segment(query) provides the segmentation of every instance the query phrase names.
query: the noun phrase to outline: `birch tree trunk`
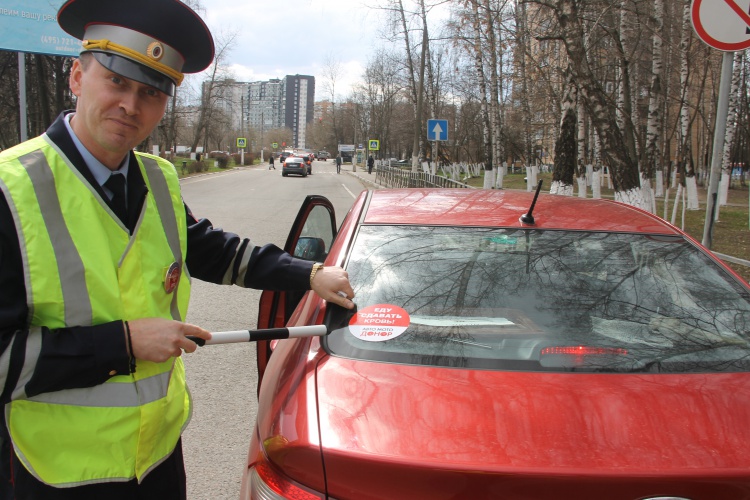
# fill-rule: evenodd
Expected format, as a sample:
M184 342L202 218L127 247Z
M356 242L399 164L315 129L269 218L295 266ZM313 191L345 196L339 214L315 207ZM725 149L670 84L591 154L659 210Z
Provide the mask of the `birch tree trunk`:
M481 117L485 162L484 166L485 174L483 187L486 189L494 188L494 176L489 174L492 170L492 145L490 135L489 105L487 97L487 81L484 69L483 54L482 25L480 21L479 6L478 0L470 0L469 3L471 7L472 15L471 20L472 32L471 57L472 55L481 101Z
M592 198L597 199L601 199L602 168L601 155L601 147L598 133L594 129L594 147L593 162L594 164L592 176Z
M587 180L586 153L586 125L584 108L581 99L577 99L577 148L577 152L576 175L578 187L578 196L582 198L587 198Z
M655 212L655 202L651 185L651 180L655 175L656 170L661 168L657 165L660 161L660 149L662 118L662 88L661 77L663 66L662 38L664 5L662 0L654 0L652 64L652 76L649 99L649 105L645 154L646 152L646 160L643 166L640 179L643 204L641 208L651 212Z
M680 50L680 139L677 166L678 181L680 185L684 185L687 193L687 210L698 210L699 206L694 166L692 155L691 121L689 104L690 100L689 86L690 74L689 56L692 38L692 26L690 18L691 0L683 0L683 11ZM676 204L678 198L674 198Z
M424 0L420 0L420 4L422 15L422 44L420 56L419 79L417 90L417 97L412 156L412 172L419 172L419 157L421 149L423 108L424 96L424 84L426 59L428 51L429 37L427 27L427 23Z
M634 128L634 124L638 123L638 116L635 87L633 83L635 80L634 75L637 65L630 65L637 44L634 26L637 15L635 0L621 0L620 7L620 53L619 64L620 80L618 88L618 103L616 111L617 122L619 129L623 134L626 149L630 158L637 159L636 134Z
M718 205L726 207L732 167L731 160L731 151L734 141L737 123L737 113L739 93L739 88L744 51L735 51L734 58L731 85L728 104L726 129L722 161L721 177L718 192ZM716 213L716 220L718 220L719 210L717 206Z
M490 75L490 131L492 146L493 169L501 169L503 155L502 150L500 112L500 87L498 54L498 31L493 14L491 0L485 0L483 6L486 14L484 18L486 28L485 31L488 42L488 60ZM495 185L502 188L502 170L496 171L496 178Z
M518 41L520 47L519 68L519 72L522 96L521 101L523 125L524 161L527 166L531 164L533 157L533 149L531 125L532 118L529 94L529 84L527 80L527 57L530 52L529 35L527 28L527 14L525 2L519 2L517 11Z
M550 188L550 193L568 196L573 196L573 180L578 155L577 140L577 126L578 120L576 110L576 103L577 91L569 68L567 72L567 83L562 105L563 109L560 128L560 133L556 142L552 184Z

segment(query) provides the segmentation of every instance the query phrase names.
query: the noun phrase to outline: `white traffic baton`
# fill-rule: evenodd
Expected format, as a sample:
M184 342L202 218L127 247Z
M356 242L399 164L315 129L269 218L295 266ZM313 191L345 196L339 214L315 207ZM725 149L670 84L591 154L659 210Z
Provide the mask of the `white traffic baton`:
M328 334L328 328L324 325L311 325L309 326L303 326L248 330L217 332L212 332L212 338L208 340L193 336L186 337L200 346L208 345L259 341L318 336L322 336Z

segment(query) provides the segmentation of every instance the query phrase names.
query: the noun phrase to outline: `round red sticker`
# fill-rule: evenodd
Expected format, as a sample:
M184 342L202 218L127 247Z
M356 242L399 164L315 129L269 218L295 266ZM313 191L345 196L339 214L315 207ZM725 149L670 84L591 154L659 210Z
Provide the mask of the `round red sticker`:
M389 304L379 304L366 307L356 313L349 322L349 330L351 334L361 340L372 342L386 341L399 336L407 329L410 323L410 319L409 315L403 308Z

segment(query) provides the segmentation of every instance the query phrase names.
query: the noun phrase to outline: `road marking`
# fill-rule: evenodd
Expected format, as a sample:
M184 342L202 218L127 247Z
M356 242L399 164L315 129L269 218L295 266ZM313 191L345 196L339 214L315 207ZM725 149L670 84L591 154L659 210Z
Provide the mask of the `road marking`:
M356 195L349 190L346 185L342 184L342 186L351 196L351 197L356 199Z

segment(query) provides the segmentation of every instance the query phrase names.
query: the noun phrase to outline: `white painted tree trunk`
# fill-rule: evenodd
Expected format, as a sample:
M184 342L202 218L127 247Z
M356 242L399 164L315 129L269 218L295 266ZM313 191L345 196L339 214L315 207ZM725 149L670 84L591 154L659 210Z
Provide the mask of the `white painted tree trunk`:
M578 191L578 197L581 198L586 198L587 196L587 178L588 177L584 176L582 177L578 177L577 179Z
M699 210L699 203L697 185L696 176L686 177L687 203L687 210Z
M670 223L674 225L675 224L676 214L680 199L683 193L683 190L682 185L679 185L675 196L675 200L671 217L670 222Z
M664 171L660 169L655 172L655 197L658 198L664 196Z
M729 183L732 168L731 161L731 150L734 140L736 128L738 102L741 71L744 51L735 51L734 56L733 71L727 113L728 111L726 126L725 140L722 161L722 174L720 184L718 190L718 206L725 206L727 202ZM718 220L719 211L717 206L716 213L716 220Z
M495 169L491 170L484 170L484 176L483 189L494 189L495 181Z
M592 198L597 199L601 199L601 181L602 183L601 174L601 170L594 170L592 174Z
M574 192L573 185L563 183L559 181L553 181L550 190L550 194L554 194L566 196L573 196Z
M639 207L644 206L644 201L642 197L643 190L639 188L633 188L633 189L622 191L616 191L614 195L614 199L619 202L627 204L632 206Z

